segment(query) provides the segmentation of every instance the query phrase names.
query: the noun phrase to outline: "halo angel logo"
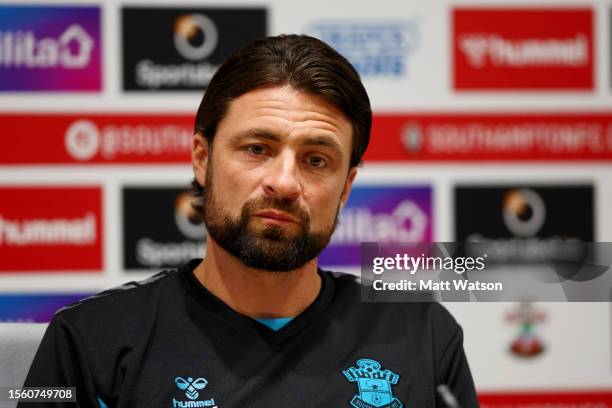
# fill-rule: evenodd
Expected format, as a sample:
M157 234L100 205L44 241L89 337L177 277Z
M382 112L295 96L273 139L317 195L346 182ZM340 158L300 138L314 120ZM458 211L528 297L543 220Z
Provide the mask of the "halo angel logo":
M381 365L378 361L368 358L357 360L357 367L352 367L342 372L348 381L357 383L359 393L352 398L350 405L356 408L402 408L403 404L393 395L391 386L395 385L399 382L400 376L387 369L382 369Z
M199 394L198 390L204 389L208 383L206 379L200 377L194 380L191 376L186 379L180 377L176 377L175 382L178 388L182 390L186 390L186 395L190 400L194 400L198 398Z
M512 323L516 322L520 328L518 335L512 342L510 348L510 352L516 356L525 357L533 357L542 353L545 349L544 345L535 332L535 324L542 322L546 319L546 314L535 309L530 302L525 302L520 304L516 310L507 315L506 320Z

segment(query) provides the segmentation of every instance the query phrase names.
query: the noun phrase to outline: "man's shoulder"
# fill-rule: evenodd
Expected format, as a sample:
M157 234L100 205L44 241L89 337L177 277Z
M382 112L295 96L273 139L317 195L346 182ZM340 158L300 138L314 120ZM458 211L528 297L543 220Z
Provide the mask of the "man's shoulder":
M57 311L54 318L63 320L76 328L91 326L93 321L98 325L108 323L124 321L135 321L152 312L162 296L170 297L176 292L180 290L180 277L182 268L164 270L146 279L139 281L131 281L119 286L108 289L94 295L84 298Z

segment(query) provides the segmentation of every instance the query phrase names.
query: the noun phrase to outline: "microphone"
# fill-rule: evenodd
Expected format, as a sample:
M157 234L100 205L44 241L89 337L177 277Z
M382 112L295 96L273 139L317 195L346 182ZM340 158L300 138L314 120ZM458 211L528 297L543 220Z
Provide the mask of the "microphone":
M461 408L457 401L454 395L448 386L444 384L442 384L438 386L437 385L436 390L445 408Z

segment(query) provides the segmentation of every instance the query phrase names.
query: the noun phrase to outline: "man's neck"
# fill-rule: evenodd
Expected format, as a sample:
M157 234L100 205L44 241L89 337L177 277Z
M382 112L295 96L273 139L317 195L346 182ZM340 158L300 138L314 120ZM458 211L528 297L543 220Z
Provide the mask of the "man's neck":
M321 278L317 272L316 258L312 260L299 269L286 272L271 272L247 267L236 258L232 256L209 237L206 258L195 268L194 273L199 282L218 298L239 313L254 318L271 318L296 316L306 309L317 297L321 288Z

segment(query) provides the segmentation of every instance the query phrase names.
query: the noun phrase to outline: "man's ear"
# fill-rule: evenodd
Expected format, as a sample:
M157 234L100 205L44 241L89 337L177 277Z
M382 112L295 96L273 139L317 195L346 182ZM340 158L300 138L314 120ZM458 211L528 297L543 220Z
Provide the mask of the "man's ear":
M350 168L344 187L342 192L340 204L340 208L343 208L347 201L349 197L350 193L352 189L353 182L358 172L358 168L359 167L355 166Z
M201 186L205 186L206 173L209 157L209 144L207 139L199 132L194 135L192 149L192 164L193 168L194 176L197 181Z

